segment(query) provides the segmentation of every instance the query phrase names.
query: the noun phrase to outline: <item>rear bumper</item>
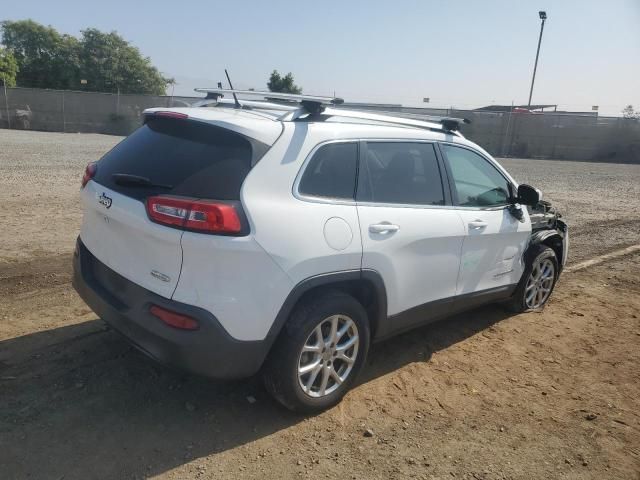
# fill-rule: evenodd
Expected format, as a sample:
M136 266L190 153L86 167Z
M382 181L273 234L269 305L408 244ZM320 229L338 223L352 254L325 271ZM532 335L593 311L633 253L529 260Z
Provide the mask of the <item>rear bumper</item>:
M78 239L73 261L73 286L90 308L107 323L122 334L133 344L149 356L166 365L207 377L223 379L243 378L255 374L260 368L266 356L270 343L265 341L239 341L230 336L211 313L203 309L164 298L126 279L99 261ZM148 311L152 304L189 316L199 321L199 330L185 331L168 326Z

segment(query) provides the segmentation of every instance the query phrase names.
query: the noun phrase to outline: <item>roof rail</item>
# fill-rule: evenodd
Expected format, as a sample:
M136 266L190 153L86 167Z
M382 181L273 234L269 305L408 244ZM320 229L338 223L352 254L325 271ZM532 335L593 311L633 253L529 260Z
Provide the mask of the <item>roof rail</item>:
M292 120L306 113L313 114L322 113L326 105L338 105L345 102L342 98L318 96L277 92L270 92L250 90L242 90L215 88L195 88L195 92L206 93L208 98L218 95L222 96L226 93L253 96L259 96L269 100L280 100L298 103L300 106L299 110L291 114L284 114Z

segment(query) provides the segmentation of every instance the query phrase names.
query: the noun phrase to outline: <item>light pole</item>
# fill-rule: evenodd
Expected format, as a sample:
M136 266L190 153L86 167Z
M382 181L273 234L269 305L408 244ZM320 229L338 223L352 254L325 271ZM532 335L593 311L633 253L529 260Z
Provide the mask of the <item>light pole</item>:
M539 17L541 20L541 26L539 38L536 55L533 73L528 104L528 108L530 108L536 72L540 49L544 26L547 16L545 11L539 11Z

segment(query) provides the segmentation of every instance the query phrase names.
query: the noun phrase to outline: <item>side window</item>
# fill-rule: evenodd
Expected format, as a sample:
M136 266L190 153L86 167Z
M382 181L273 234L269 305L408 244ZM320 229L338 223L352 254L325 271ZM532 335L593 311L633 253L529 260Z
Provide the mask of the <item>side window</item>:
M386 203L425 205L445 205L442 180L433 144L413 142L368 142L364 159L364 163L361 168L357 199L362 201Z
M356 170L358 155L358 143L353 142L349 143L330 143L319 148L307 165L298 187L298 192L303 195L353 200L355 192Z
M445 160L454 184L454 200L459 206L476 207L487 207L505 205L509 202L510 193L509 183L501 173L483 157L467 149L449 145L442 145L445 155Z

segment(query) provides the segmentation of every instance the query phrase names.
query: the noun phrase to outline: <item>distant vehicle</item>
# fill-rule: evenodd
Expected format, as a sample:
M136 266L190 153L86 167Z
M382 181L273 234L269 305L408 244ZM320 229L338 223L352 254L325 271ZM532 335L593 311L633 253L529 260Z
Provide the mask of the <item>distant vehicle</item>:
M18 122L19 127L24 130L29 130L31 127L31 121L33 114L28 104L25 109L15 109L15 116Z
M544 113L542 112L534 111L526 108L518 107L514 107L512 110L513 113L518 113L535 114L540 115Z
M84 171L81 194L84 217L74 257L74 286L86 303L101 317L152 358L197 374L224 379L247 377L261 372L267 389L287 408L314 412L335 405L352 386L363 367L371 343L485 303L505 302L516 312L541 309L548 300L568 255L568 227L534 187L518 183L483 149L461 136L457 119L426 121L335 108L331 98L265 93L270 98L290 100L289 104L221 99L211 108L157 108L144 111L144 125Z

